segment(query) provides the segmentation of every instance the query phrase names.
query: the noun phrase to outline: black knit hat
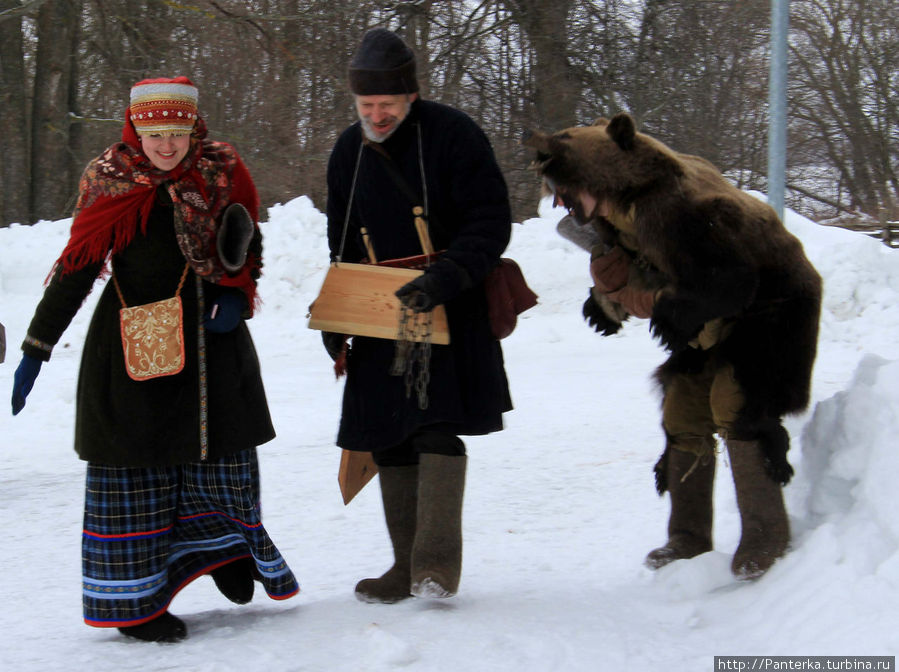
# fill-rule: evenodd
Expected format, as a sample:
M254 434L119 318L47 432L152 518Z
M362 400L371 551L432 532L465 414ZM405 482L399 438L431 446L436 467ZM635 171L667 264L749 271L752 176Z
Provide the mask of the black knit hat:
M352 93L359 95L379 95L408 94L417 92L419 88L416 76L416 63L414 53L397 34L382 28L375 28L366 32L349 66L349 82Z

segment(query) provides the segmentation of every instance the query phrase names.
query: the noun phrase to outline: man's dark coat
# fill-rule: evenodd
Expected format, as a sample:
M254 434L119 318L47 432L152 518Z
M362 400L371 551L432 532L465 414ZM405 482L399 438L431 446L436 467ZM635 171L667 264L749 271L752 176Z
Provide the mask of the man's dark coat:
M427 409L420 409L415 391L408 399L402 376L388 375L394 355L394 340L354 337L348 359L348 372L337 444L346 449L377 451L394 446L425 425L464 435L479 435L502 429L502 413L512 408L500 344L491 334L482 284L510 240L511 220L506 185L486 136L467 115L447 106L417 99L396 132L378 147L387 152L417 196L424 193L420 168L423 164L427 189L430 234L436 249L447 251L427 272L436 276L441 292L450 298L445 303L450 327L451 345L432 345ZM412 202L392 179L376 149L366 144L362 152L341 260L354 263L367 256L359 228L368 229L378 261L423 253L413 224ZM328 165L328 236L332 261L340 254L345 216L360 147L363 139L359 121L340 134Z

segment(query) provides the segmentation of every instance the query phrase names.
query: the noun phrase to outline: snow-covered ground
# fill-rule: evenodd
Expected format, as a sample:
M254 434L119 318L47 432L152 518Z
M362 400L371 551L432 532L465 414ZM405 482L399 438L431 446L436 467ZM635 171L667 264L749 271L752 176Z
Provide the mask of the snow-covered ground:
M586 326L579 313L589 283L586 255L553 231L561 212L543 207L540 217L515 225L508 254L520 263L540 300L503 344L516 410L507 415L505 432L467 441L470 458L464 515L465 557L461 593L448 601L409 600L390 606L356 602L352 588L359 578L381 574L392 560L375 482L344 508L336 482L339 453L334 445L342 383L336 382L317 333L306 328L307 307L319 290L327 260L323 215L302 197L268 210L262 310L251 322L278 437L260 449L265 525L302 584L301 595L280 604L261 596L246 607L231 605L205 577L183 590L170 609L188 624L190 639L176 645L146 644L82 624L80 601L80 533L84 466L72 453L73 401L81 344L98 290L88 300L40 375L21 415L0 412L0 517L5 539L0 546L4 601L0 617L0 659L5 670L347 671L475 671L712 670L715 655L895 655L899 649L899 490L894 482L899 474L899 254L860 234L822 227L789 212L786 221L825 280L825 300L811 406L808 413L788 420L796 476L785 492L794 535L792 551L757 583L735 582L728 569L740 530L730 471L722 455L716 485L715 551L652 573L641 565L646 552L665 541L669 502L655 494L651 470L663 447L657 396L649 377L665 355L649 336L646 321L632 321L617 335L603 339ZM6 325L10 350L0 370L0 390L8 401L21 342L51 264L66 242L70 220L0 229L0 321Z

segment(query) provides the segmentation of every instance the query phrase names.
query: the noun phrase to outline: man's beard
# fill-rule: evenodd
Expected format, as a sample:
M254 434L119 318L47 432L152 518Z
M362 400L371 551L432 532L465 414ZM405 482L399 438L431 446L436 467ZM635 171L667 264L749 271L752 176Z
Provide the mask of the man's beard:
M370 119L366 118L360 118L361 126L363 132L366 138L371 141L377 143L381 143L385 141L395 133L408 116L411 108L411 103L406 103L405 114L401 120L393 126L389 132L382 134L375 131Z

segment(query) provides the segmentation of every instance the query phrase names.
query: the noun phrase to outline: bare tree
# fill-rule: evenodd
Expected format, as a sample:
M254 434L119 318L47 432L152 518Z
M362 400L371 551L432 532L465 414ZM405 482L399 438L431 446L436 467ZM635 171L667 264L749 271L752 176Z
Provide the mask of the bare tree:
M899 38L899 6L891 0L870 0L863 3L852 0L797 0L793 5L791 19L792 45L790 56L793 67L790 95L790 115L795 120L794 137L803 151L795 156L803 163L789 167L790 180L808 192L818 192L818 201L840 203L840 208L860 211L876 219L885 210L888 217L899 217L899 53L895 47ZM829 180L823 184L837 187L822 189L822 183L811 184L801 178L810 167L819 168L829 166Z
M700 155L727 171L763 173L764 167L756 148L765 146L769 4L766 0L753 0L737 3L715 0L700 2L673 0L648 0L644 6L634 54L632 85L626 95L630 110L648 131L679 150Z
M568 57L568 39L569 17L574 5L574 0L505 0L504 4L527 36L534 60L532 74L534 82L533 101L536 125L542 128L555 129L568 127L576 124L576 103L581 96L575 71Z
M306 193L321 208L325 197L325 166L336 136L355 116L346 78L348 63L365 29L380 25L399 32L417 51L423 96L466 110L485 129L507 178L516 220L532 216L538 199L538 180L527 168L531 157L518 142L524 128L558 129L627 110L644 129L679 150L699 154L716 163L742 187L765 188L769 0L471 0L357 0L195 0L185 3L162 0L0 0L0 62L3 144L0 160L2 223L68 214L82 166L118 137L131 84L146 77L188 75L200 88L200 109L214 138L234 143L250 167L265 205ZM899 67L899 8L893 0L793 0L791 23L790 205L818 214L821 206L876 214L895 213L897 199Z
M0 22L0 109L4 110L0 118L0 135L3 139L3 149L0 153L0 182L4 186L0 192L0 227L13 222L28 222L32 220L29 205L29 166L28 101L23 44L23 28L21 15L12 16L12 11L20 7L20 3L15 0L0 0L0 16L4 17Z
M70 115L75 81L73 75L76 59L77 29L81 3L73 0L51 0L40 7L37 19L37 34L38 44L35 71L31 132L31 213L34 218L53 219L68 216L74 203L73 174L75 170L71 147L70 128L71 122Z

